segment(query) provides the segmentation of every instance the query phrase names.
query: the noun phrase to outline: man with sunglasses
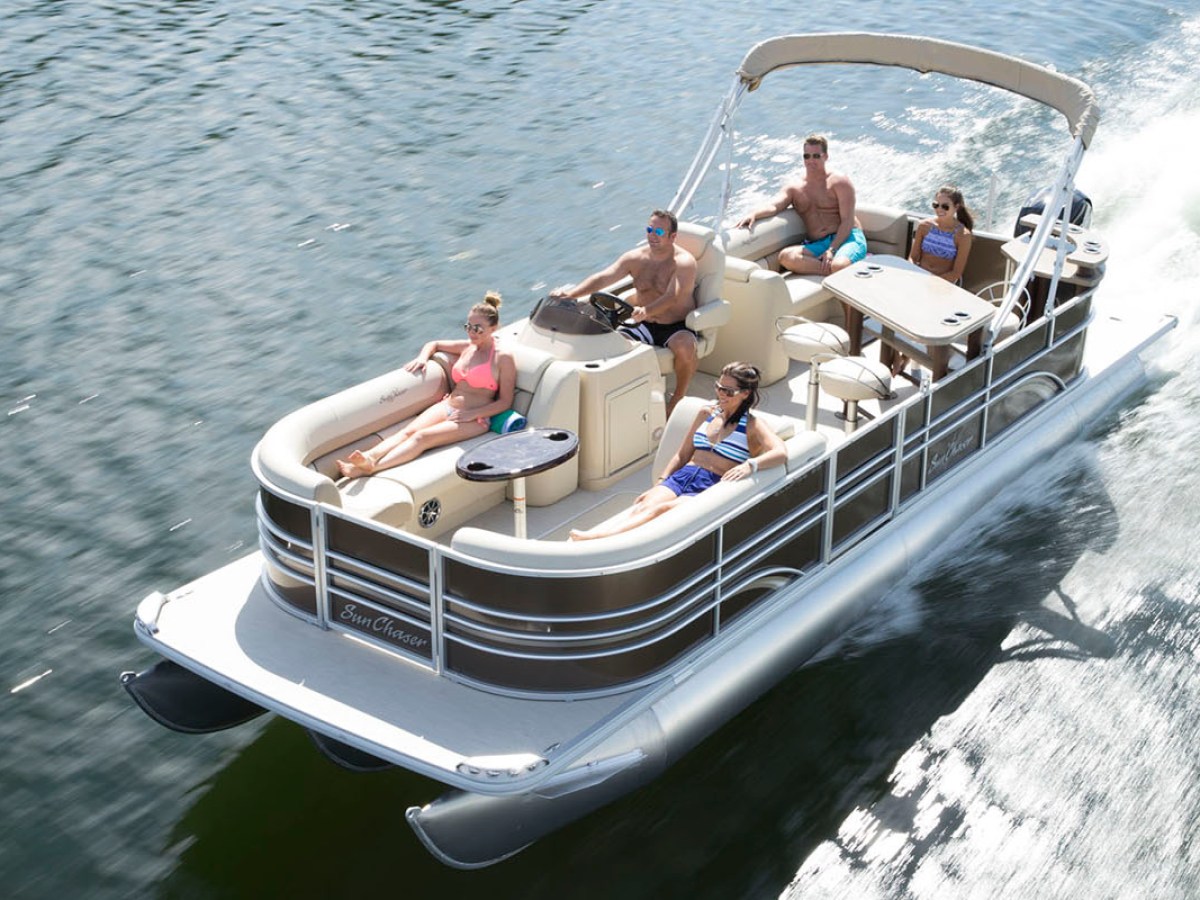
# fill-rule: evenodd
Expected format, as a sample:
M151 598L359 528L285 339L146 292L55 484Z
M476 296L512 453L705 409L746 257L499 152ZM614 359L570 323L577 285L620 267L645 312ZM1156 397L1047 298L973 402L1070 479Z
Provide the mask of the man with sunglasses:
M694 289L696 281L697 265L695 258L676 243L678 224L675 214L664 210L654 210L646 227L646 242L623 254L606 268L589 276L576 285L557 288L549 293L554 297L588 298L594 292L609 289L622 279L631 277L634 294L625 298L634 308L631 318L619 331L634 340L670 349L674 358L675 388L666 408L668 418L679 398L685 395L698 364L696 334L684 324L687 316L695 307Z
M826 170L829 141L822 135L813 134L806 138L803 147L805 171L803 177L787 184L769 204L755 210L738 222L737 227L751 229L756 219L780 213L790 205L796 209L804 223L806 239L801 245L784 248L779 255L780 264L788 270L801 274L828 275L864 258L867 252L866 239L856 215L856 193L850 178L845 174Z

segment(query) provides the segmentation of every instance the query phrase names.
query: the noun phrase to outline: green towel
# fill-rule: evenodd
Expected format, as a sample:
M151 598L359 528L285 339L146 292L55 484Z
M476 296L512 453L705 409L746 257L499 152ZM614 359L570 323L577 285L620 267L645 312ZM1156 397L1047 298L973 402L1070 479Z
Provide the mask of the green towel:
M498 434L508 433L523 430L527 425L527 418L514 410L510 409L490 417L490 430Z

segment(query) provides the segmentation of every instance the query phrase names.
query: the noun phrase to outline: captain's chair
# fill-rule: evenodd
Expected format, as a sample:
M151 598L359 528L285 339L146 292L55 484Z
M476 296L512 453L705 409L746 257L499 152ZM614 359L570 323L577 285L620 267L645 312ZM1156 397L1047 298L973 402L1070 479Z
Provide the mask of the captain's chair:
M731 304L721 297L724 282L725 254L712 229L691 223L679 222L677 244L692 254L697 259L697 274L694 292L696 307L686 318L686 325L698 334L697 357L702 360L715 349L718 329L729 322L731 317ZM674 371L673 355L669 349L657 348L661 372L665 375Z
M718 329L731 320L731 305L721 297L724 281L725 255L712 229L691 223L679 222L676 243L692 254L697 262L697 275L693 295L697 306L685 319L686 326L697 334L697 358L702 360L715 349ZM674 355L669 348L655 348L661 374L668 376L674 374ZM627 284L614 290L624 294L629 288Z

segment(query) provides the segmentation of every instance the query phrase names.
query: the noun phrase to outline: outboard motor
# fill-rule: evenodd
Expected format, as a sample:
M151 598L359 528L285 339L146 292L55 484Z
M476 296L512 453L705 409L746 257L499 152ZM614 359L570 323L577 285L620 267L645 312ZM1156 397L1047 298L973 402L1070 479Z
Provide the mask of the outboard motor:
M1015 237L1034 230L1029 226L1022 224L1020 220L1029 213L1044 213L1047 204L1051 201L1052 187L1044 187L1037 190L1028 197L1018 214L1014 232ZM1070 223L1086 228L1090 226L1092 211L1092 201L1079 190L1075 188L1070 207Z

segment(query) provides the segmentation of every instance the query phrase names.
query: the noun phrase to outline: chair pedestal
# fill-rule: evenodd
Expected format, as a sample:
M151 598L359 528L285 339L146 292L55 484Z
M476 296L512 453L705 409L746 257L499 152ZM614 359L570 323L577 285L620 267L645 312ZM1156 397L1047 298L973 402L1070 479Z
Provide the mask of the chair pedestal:
M891 375L887 366L856 356L846 356L850 348L850 336L841 327L827 323L814 322L795 316L782 316L776 322L778 338L788 358L810 364L806 418L806 428L815 431L820 387L824 386L828 394L843 401L847 434L857 428L860 401L874 398L883 399L891 394Z

